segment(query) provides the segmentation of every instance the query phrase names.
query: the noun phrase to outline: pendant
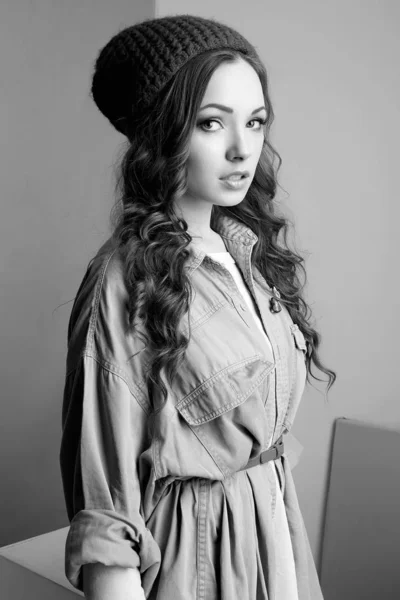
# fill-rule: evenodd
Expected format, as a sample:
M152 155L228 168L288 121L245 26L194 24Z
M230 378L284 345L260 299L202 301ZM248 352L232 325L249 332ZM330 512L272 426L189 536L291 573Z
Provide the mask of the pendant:
M281 311L282 309L282 307L280 303L274 297L270 299L270 311L274 313L277 313Z
M274 313L278 313L282 310L282 306L277 299L281 298L281 295L278 289L274 286L273 285L272 290L272 291L274 295L270 300L270 311Z

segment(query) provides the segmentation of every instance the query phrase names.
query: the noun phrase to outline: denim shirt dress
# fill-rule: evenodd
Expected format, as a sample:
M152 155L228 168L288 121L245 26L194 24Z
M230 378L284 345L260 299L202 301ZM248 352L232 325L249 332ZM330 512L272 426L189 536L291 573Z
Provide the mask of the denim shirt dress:
M90 263L74 301L68 329L68 347L62 416L60 466L70 527L65 548L65 574L72 585L83 592L81 565L88 563L139 568L145 596L151 600L290 600L277 597L276 569L279 546L274 538L274 521L278 483L273 468L278 469L293 550L299 600L319 600L323 598L286 451L277 460L244 469L250 459L257 457L282 435L290 432L304 389L306 377L306 339L283 305L280 312L272 313L268 304L273 292L257 268L251 264L251 254L258 237L247 226L226 215L220 215L216 229L241 272L257 308L272 349L272 354L244 303L230 272L191 243L187 267L194 294L189 312L179 326L191 339L172 386L162 377L168 391L167 404L155 417L152 413L144 378L151 359L141 336L127 328L127 295L120 256L112 239L108 240Z

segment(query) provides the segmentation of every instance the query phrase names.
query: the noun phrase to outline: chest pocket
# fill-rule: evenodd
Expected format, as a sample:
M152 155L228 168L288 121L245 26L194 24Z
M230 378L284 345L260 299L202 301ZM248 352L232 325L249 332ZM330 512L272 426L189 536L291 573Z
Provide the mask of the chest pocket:
M306 341L304 335L300 329L299 329L298 325L294 323L290 325L291 331L294 338L295 346L298 350L301 350L303 354L302 355L304 359L307 352L307 348Z
M275 367L274 363L267 361L260 353L226 367L204 382L176 404L176 408L181 416L211 456L225 477L229 476L247 463L249 459L257 455L266 447L269 431L264 405L268 394L270 374Z
M307 344L304 335L297 324L291 323L290 328L292 336L291 366L290 375L290 393L287 408L283 419L283 423L287 430L290 431L297 410L304 390L307 372L306 365Z
M297 324L292 323L290 327L294 343L293 344L292 369L291 372L291 396L290 401L292 402L296 386L302 383L303 371L305 371L307 348L306 341L304 335Z

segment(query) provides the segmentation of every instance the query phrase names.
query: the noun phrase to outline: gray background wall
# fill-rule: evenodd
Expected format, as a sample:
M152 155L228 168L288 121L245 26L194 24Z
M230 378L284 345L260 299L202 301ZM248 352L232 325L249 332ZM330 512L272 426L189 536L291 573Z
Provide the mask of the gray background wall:
M87 0L81 4L46 0L14 4L9 0L0 9L1 112L1 193L3 209L0 224L1 271L0 334L2 396L0 422L0 465L3 490L0 500L0 546L67 525L58 462L67 323L72 303L57 307L73 299L89 259L108 235L108 216L113 200L113 164L125 140L104 120L88 96L89 78L95 54L118 28L150 16L186 12L219 19L237 28L257 46L269 72L276 120L273 126L273 140L284 161L279 178L282 189L278 196L295 222L297 247L305 252L309 283L305 291L322 338L322 359L339 374L326 404L323 383L307 386L293 431L305 449L294 473L301 507L317 564L319 558L333 419L342 415L385 426L400 427L397 376L399 328L398 235L397 163L400 128L399 73L396 57L400 56L400 7L395 0L337 0L332 3L260 0L234 3L223 0L164 0L140 2Z
M67 525L58 460L61 431L61 409L66 347L67 324L74 297L88 262L102 241L108 237L108 220L113 191L112 166L125 138L111 127L89 97L90 76L97 53L110 37L125 25L155 15L154 2L125 0L86 0L82 2L66 2L61 0L9 1L0 5L0 76L1 102L0 115L1 161L0 193L2 208L0 222L1 299L0 303L1 393L0 426L0 546L63 527Z

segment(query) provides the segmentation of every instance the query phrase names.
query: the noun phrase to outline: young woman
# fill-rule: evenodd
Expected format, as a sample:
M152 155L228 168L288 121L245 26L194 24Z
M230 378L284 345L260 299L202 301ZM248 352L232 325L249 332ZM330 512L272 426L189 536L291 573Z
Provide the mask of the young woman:
M322 594L298 502L285 444L313 363L329 377L328 390L337 377L318 360L319 335L311 325L298 274L303 261L286 243L288 221L276 212L276 161L282 162L267 138L273 117L265 69L254 47L236 31L217 21L185 15L149 20L118 32L98 54L91 91L98 108L128 140L116 188L119 192L112 235L89 264L75 300L70 319L60 461L70 526L66 547L66 574L71 584L92 600L147 599L156 600L321 600Z

